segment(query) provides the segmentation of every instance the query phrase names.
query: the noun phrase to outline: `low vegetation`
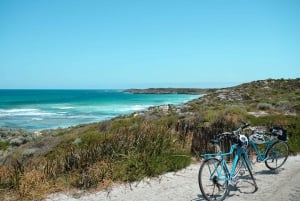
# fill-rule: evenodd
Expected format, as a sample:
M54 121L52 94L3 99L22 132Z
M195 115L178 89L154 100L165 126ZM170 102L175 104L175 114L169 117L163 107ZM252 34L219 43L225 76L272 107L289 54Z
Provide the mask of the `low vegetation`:
M74 128L64 134L58 135L61 139L53 148L42 155L36 154L28 156L22 151L16 153L10 160L9 166L2 166L0 169L0 188L12 191L14 192L15 200L24 199L32 200L41 198L47 193L52 192L66 188L83 188L85 189L93 187L103 188L107 187L113 182L129 182L139 180L145 177L150 177L157 176L163 172L174 171L184 168L191 162L188 143L184 144L164 126L159 119L156 123L142 122L140 118L131 118L127 119L120 119L110 122L109 125L114 133L102 130L98 123L86 129L82 129L81 133L76 133L77 128ZM39 143L41 139L33 143L31 147Z
M2 192L0 196L0 200L40 200L49 193L73 188L80 189L105 189L115 182L126 182L137 181L147 177L155 177L165 172L178 170L187 166L192 162L192 158L198 158L200 153L211 151L208 141L220 132L233 130L240 126L239 119L248 122L254 126L264 126L268 128L275 124L285 127L288 132L290 149L292 154L300 153L300 127L299 123L300 93L300 79L292 80L271 80L257 81L226 89L211 90L205 96L180 106L168 106L167 110L155 107L146 111L118 117L109 121L73 127L66 129L43 131L43 134L32 141L15 148L13 154L8 155L0 168L0 188ZM8 142L0 142L0 150L3 152L10 148ZM223 148L229 148L225 143Z

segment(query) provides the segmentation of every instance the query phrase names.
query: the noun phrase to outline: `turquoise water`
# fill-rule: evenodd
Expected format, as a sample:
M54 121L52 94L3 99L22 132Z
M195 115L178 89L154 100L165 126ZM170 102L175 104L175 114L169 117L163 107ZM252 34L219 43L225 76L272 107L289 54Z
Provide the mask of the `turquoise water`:
M136 94L126 93L121 90L0 90L0 127L21 128L36 130L54 128L63 128L80 124L96 122L110 119L122 114L128 114L133 112L147 109L148 107L166 104L173 104L177 105L199 97L199 95L177 94Z

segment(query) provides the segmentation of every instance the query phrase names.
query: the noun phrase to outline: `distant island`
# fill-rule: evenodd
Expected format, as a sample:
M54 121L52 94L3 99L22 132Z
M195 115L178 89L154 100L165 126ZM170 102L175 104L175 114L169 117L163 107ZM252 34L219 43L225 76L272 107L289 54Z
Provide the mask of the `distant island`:
M212 88L210 89L191 88L190 88L149 88L145 89L127 89L123 91L126 92L136 94L204 94L216 91L217 89Z

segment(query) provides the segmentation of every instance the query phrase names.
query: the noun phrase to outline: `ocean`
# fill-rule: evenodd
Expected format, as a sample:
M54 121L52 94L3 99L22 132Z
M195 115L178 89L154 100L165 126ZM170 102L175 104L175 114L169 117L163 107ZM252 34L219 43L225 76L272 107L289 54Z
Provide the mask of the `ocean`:
M0 127L18 128L22 128L30 130L38 130L58 128L64 128L81 124L97 122L110 119L119 115L131 113L137 111L146 110L148 107L166 104L171 104L178 105L199 97L201 95L179 94L133 94L124 92L121 90L0 90Z

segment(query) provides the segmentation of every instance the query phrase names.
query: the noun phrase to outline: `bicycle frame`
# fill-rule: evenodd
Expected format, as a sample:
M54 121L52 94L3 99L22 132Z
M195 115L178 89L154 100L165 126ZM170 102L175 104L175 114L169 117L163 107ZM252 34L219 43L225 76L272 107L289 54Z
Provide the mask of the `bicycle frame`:
M219 175L222 175L223 168L222 167L219 171L216 166L211 175L215 175L214 174L217 170L218 179L224 181L229 181L233 179L239 158L240 158L241 154L245 153L244 149L238 146L238 144L235 144L231 145L230 151L226 153L221 152L210 154L205 154L201 155L204 159L208 160L211 158L221 158L221 166L225 168L227 177L225 178L219 178ZM236 152L234 156L233 163L231 169L229 169L225 159L225 156L228 156L233 154L234 150L236 150ZM209 178L212 179L214 178ZM247 155L246 153L245 155Z
M271 146L274 143L278 141L279 140L275 140L271 139L269 140L264 142L263 144L266 145L266 146L263 151L264 152L260 152L259 148L258 148L257 144L256 144L252 141L250 139L249 144L249 148L250 146L254 149L256 156L257 154L257 159L260 161L265 161L266 159L266 154L268 150Z

